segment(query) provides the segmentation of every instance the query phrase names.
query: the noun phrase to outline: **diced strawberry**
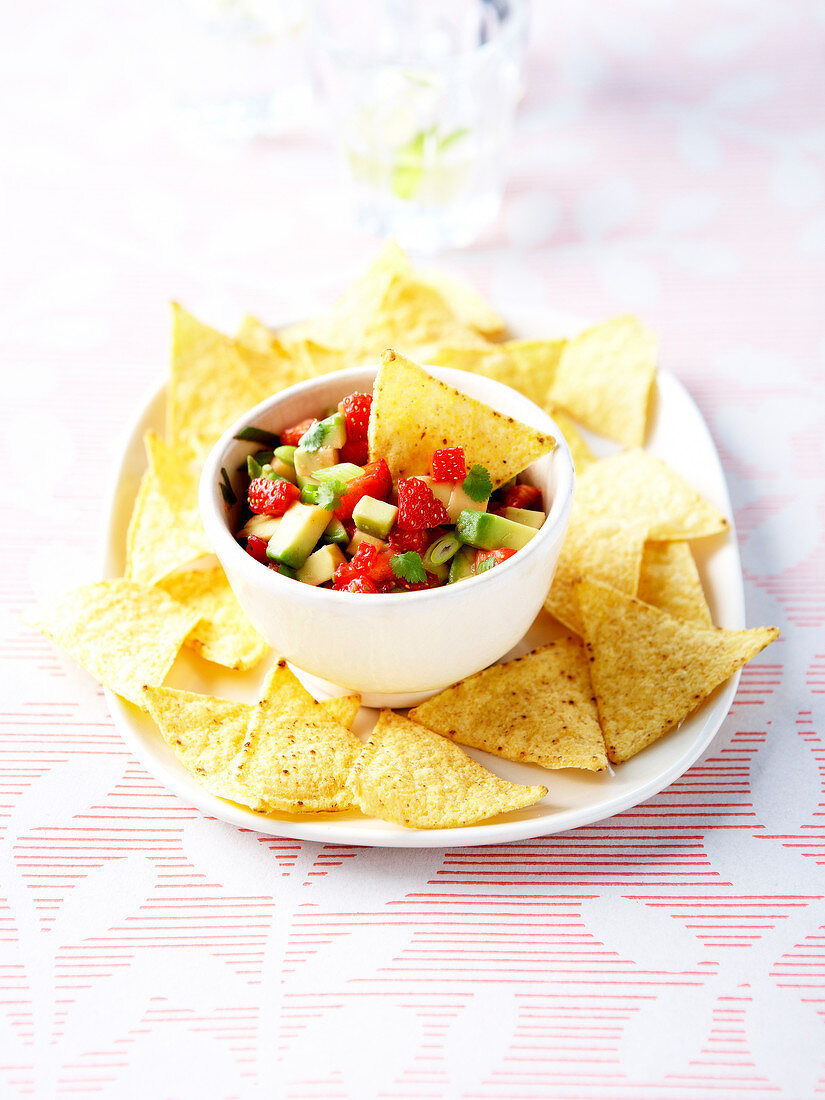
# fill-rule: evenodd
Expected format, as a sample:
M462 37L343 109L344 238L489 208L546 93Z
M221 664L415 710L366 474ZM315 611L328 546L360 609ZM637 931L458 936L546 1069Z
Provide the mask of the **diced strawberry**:
M251 534L247 539L245 550L257 561L263 564L268 564L266 552L267 548L267 541Z
M403 530L420 530L434 527L451 521L445 508L436 498L427 484L417 477L399 479L398 490L399 509L396 521L398 527Z
M281 444L288 445L297 446L301 438L306 432L315 422L315 418L310 417L298 423L283 430L280 434Z
M351 560L340 565L334 575L334 588L341 589L355 579L361 577L368 579L375 587L376 591L390 584L394 584L396 580L390 561L392 553L388 551L380 551L373 543L362 543Z
M506 490L504 494L504 506L517 508L542 510L542 495L540 490L535 486L519 483Z
M475 556L473 570L473 574L477 575L490 569L512 557L517 551L507 548L493 550L477 550Z
M350 442L349 437L339 451L339 461L352 463L359 466L364 466L368 463L369 457L369 449L367 440Z
M434 482L455 483L463 482L467 474L465 457L463 447L437 449L433 453L430 463L430 468Z
M346 418L346 441L340 452L340 460L362 466L369 461L368 434L369 420L372 402L372 395L363 393L353 393L344 398L338 405L339 412Z
M376 594L379 590L374 583L365 576L359 575L345 584L338 585L337 583L332 584L333 590L366 594Z
M427 580L423 582L412 582L401 579L396 581L397 585L407 591L416 591L425 590L440 586L443 582L436 574L428 572L426 574Z
M276 481L266 478L256 478L251 481L248 494L249 506L253 512L277 517L282 516L293 503L300 499L300 491L297 486L285 480Z
M364 468L364 473L350 481L347 493L341 499L341 503L334 513L337 518L343 521L351 519L354 507L363 496L368 495L384 501L392 489L392 478L385 461L381 459L376 462L367 464Z
M395 554L399 554L409 551L413 551L423 554L431 542L438 536L435 532L426 529L406 531L400 529L396 524L390 532L388 541L390 550Z

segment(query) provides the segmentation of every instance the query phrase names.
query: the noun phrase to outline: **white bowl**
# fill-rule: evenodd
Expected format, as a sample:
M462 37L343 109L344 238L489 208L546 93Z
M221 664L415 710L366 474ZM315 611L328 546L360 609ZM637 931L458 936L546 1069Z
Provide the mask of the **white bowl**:
M451 684L494 663L522 638L540 609L551 582L571 512L574 481L572 458L559 428L547 414L523 395L487 377L447 368L427 368L432 374L467 394L556 438L558 447L532 465L521 477L541 489L548 515L537 535L511 558L480 576L431 590L390 594L364 595L317 588L280 575L255 561L235 540L239 507L227 508L220 489L221 468L226 468L239 500L246 493L246 473L238 470L257 445L235 439L240 430L250 425L276 433L308 416L320 416L350 392L371 392L377 367L359 367L316 377L279 392L246 413L219 440L207 458L200 483L200 509L205 528L237 598L254 625L280 655L312 679L319 693L337 688L360 693L366 706L410 707Z

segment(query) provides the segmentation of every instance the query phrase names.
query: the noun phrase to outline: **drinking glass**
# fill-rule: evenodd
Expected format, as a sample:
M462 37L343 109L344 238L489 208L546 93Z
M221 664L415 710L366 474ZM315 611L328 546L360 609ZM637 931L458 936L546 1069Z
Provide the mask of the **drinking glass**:
M353 13L353 5L336 0L317 0L314 24L315 61L319 84L342 156L360 224L379 235L392 236L403 246L428 252L469 243L496 217L506 177L507 148L519 99L527 32L527 0L373 0Z

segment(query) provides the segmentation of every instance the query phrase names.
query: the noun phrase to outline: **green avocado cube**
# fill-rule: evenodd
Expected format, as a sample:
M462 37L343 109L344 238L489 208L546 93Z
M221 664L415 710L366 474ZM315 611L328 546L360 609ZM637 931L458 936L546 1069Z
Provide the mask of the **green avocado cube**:
M332 579L337 568L347 560L340 548L336 545L332 544L323 546L311 554L300 568L296 572L296 580L316 586Z
M344 525L337 517L333 516L324 531L323 536L324 541L330 543L334 543L340 546L346 546L350 538Z
M506 548L518 550L525 546L538 532L535 528L490 513L465 510L459 514L456 525L456 534L461 541L476 548L485 550Z
M513 507L508 506L504 510L504 515L506 519L539 529L543 524L546 516L543 511Z
M294 453L297 448L293 445L282 445L275 448L274 455L276 457L281 461L289 465L294 467Z
M357 528L365 533L385 540L395 521L398 511L398 507L365 494L357 503L352 513L352 518Z
M332 446L323 446L313 451L305 450L298 445L294 453L294 472L299 478L311 476L319 469L335 466L337 460L337 451Z
M270 538L267 548L267 557L296 569L302 566L321 537L330 519L330 513L322 507L295 502L285 513L275 534Z
M346 419L341 412L336 412L313 425L299 440L299 450L306 438L309 449L315 449L319 446L326 446L340 449L346 441Z

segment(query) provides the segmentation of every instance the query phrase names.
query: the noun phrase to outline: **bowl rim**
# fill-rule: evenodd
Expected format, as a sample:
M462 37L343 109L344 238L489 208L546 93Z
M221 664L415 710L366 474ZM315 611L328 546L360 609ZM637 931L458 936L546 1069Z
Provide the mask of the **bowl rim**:
M547 412L517 390L495 379L453 368L422 364L423 369L465 393L458 383L469 374L495 389L500 388L513 394L545 420L556 441L556 448L546 456L557 455L561 458L560 481L557 497L561 497L561 504L551 523L549 514L535 537L524 547L494 569L466 579L459 585L440 585L431 589L375 594L375 599L368 601L379 609L395 606L400 599L406 608L435 600L441 601L468 593L468 586L493 582L500 583L512 576L515 566L528 564L544 544L553 540L560 530L567 530L575 488L575 470L568 444L559 426ZM217 556L223 563L223 555L228 554L233 567L246 571L253 566L261 567L238 543L225 519L218 475L225 462L223 457L238 433L285 400L321 387L332 379L363 378L365 372L378 373L378 366L366 363L308 378L276 392L242 414L223 434L213 446L204 462L199 483L199 508L202 521ZM272 570L257 568L249 579L257 584L270 585L272 595L296 593L295 581ZM352 606L351 599L358 594L299 583L302 594L309 600L322 603L329 599L342 606Z

